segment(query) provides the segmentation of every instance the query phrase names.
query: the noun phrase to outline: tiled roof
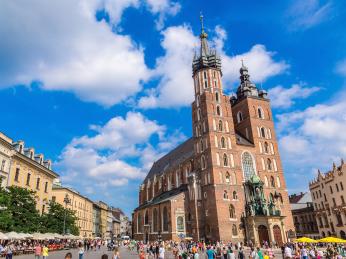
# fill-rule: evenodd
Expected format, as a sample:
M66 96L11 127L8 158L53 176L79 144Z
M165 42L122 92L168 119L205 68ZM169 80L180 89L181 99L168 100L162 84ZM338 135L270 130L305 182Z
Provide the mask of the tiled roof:
M169 168L172 168L173 166L181 163L187 159L193 156L194 153L193 138L190 138L184 142L154 163L145 179L146 180L151 178L155 175L159 175L161 174Z

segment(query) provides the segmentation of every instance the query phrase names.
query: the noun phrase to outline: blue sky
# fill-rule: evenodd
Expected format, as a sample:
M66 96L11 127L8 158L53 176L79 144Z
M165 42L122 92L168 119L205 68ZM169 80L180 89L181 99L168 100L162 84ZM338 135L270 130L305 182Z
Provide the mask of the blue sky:
M289 192L305 191L318 168L324 171L330 169L332 161L339 163L341 157L346 158L346 92L345 88L346 70L346 4L343 0L261 1L190 1L148 0L75 0L51 1L35 0L30 2L5 0L0 2L0 95L2 108L0 130L15 140L23 139L25 143L54 161L54 169L60 174L63 184L71 186L95 200L101 199L115 206L122 207L129 215L137 203L139 185L153 161L191 135L191 119L190 104L193 99L193 87L191 77L191 62L194 49L198 48L199 14L202 10L210 43L222 55L225 93L231 93L237 86L240 60L244 59L254 82L269 91L275 117L281 155Z

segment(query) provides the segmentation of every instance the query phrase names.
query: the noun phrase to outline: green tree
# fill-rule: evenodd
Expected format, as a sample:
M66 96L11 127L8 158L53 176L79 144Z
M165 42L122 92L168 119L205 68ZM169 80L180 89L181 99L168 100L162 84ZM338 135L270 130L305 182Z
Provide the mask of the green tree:
M3 225L1 225L1 229L5 231L12 231L29 233L34 232L39 230L40 222L40 217L39 213L36 209L35 192L27 189L14 186L9 186L6 190L2 189L0 193L0 203L3 203L6 208L5 210L2 210L0 217L4 219Z
M64 208L61 204L51 201L49 204L49 208L48 213L44 214L42 217L42 225L45 227L44 232L58 233L63 234L64 228L63 230L63 225L65 214L66 212L65 230L74 235L79 235L79 230L76 224L77 218L74 211L70 209Z

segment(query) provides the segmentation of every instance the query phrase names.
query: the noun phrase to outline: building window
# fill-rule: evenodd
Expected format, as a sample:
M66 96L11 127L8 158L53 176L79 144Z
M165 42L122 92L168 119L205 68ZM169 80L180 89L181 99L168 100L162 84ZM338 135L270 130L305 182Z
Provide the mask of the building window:
M204 169L206 168L206 164L205 157L203 156L201 156L201 168Z
M264 116L263 111L261 107L258 107L258 118L263 119L264 119Z
M239 123L243 120L243 116L241 111L240 110L237 114L237 122Z
M137 231L138 233L142 233L142 229L143 225L142 224L141 214L139 212L137 219Z
M149 225L149 221L148 210L146 210L144 220L144 225Z
M271 187L275 187L275 181L273 175L272 177L271 175L270 180Z
M228 199L228 194L226 190L225 189L223 196L224 199Z
M48 190L48 182L45 182L45 188L44 190L47 194Z
M236 217L235 214L235 209L233 205L231 204L229 207L229 214L231 219L234 219Z
M221 137L221 148L226 148L226 144L225 139L224 137Z
M6 161L4 160L2 160L1 169L1 171L5 171L5 167Z
M233 236L237 236L238 235L237 226L234 224L233 223L232 230L232 234Z
M223 124L221 120L219 122L219 131L223 131Z
M225 182L227 183L230 183L230 175L227 171L225 178Z
M341 181L340 184L341 190L344 190L343 185L343 183Z
M204 87L207 88L208 88L208 82L206 81L204 81Z
M269 153L269 146L267 142L264 142L264 149L265 153Z
M39 190L40 188L39 189L40 183L40 178L37 178L36 185L36 189Z
M336 202L335 198L332 198L334 208L335 206L336 208Z
M337 192L339 192L339 188L337 182L336 185L335 183Z
M253 160L252 155L248 152L244 152L242 155L242 159L243 171L245 180L249 180L251 176L255 174L255 172Z
M204 79L207 79L207 74L205 70L203 74L204 74Z
M220 106L217 106L216 109L218 117L219 116L221 116L221 110Z
M163 212L163 231L167 232L168 230L168 212L167 207L164 207Z
M27 174L26 185L29 186L30 185L30 181L31 175L30 173Z
M204 150L203 138L202 140L201 138L200 143L200 149L202 153Z
M219 93L217 92L216 91L215 96L216 102L219 102ZM216 84L216 81L215 82Z
M265 138L265 128L263 127L259 130L261 130L261 137Z
M272 169L272 163L270 159L268 157L267 162L267 167L270 172Z
M177 219L177 231L180 232L184 232L185 228L184 227L184 220L183 216L178 216Z
M224 154L223 157L223 164L224 166L228 166L228 159L227 154Z
M237 192L235 191L233 191L233 200L237 200L238 199L237 194Z
M14 180L17 182L19 182L19 176L20 168L16 168L15 176Z
M331 185L330 188L330 193L333 194L333 190Z
M341 199L342 205L345 205L345 203L343 195L341 195Z

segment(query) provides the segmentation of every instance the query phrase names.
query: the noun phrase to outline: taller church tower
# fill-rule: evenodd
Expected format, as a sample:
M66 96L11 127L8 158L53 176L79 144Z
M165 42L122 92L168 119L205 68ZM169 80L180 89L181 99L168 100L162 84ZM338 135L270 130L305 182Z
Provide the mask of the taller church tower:
M208 46L207 36L203 26L203 17L201 17L202 27L200 37L200 52L195 54L192 65L195 97L192 107L192 116L195 159L194 185L197 190L194 199L188 207L193 208L193 238L198 239L202 238L214 240L252 241L257 243L265 240L278 243L286 241L288 230L294 230L285 182L281 165L272 117L270 102L265 91L259 89L251 82L247 67L242 64L240 71L240 84L237 91L237 96L230 98L223 93L221 59L217 52ZM259 197L261 197L260 204L264 210L251 211ZM262 195L254 196L252 190L260 190Z

